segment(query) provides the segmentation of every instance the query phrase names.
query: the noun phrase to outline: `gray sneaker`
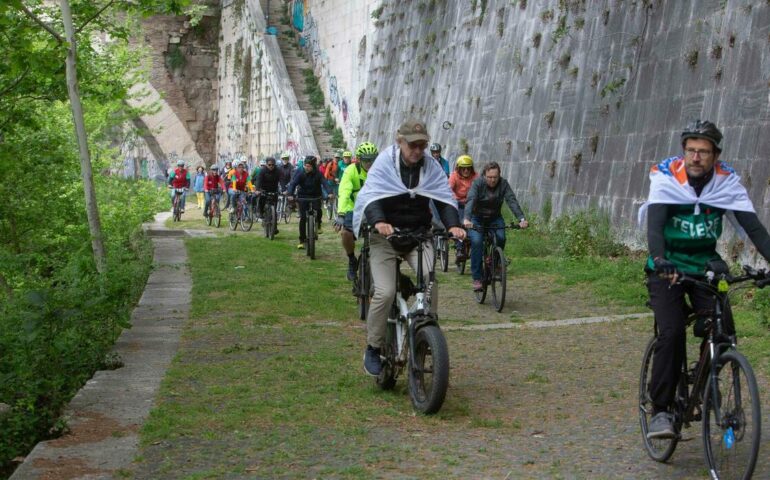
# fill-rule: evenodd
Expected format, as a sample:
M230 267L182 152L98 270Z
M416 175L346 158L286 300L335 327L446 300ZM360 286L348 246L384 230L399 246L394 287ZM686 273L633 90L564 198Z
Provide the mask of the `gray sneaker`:
M647 436L648 439L659 439L674 438L676 435L673 424L672 415L666 412L660 412L655 414L649 424Z

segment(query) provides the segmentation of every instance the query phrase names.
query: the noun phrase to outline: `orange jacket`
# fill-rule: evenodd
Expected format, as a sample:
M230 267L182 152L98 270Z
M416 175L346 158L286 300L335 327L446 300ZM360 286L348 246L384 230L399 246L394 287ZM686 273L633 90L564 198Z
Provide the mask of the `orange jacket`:
M324 177L328 180L335 180L338 168L336 162L332 161L327 164L324 173Z
M457 169L450 174L449 181L450 190L451 189L456 200L462 204L466 202L468 192L474 179L478 177L478 173L474 171L472 175L467 178L464 178L460 176Z

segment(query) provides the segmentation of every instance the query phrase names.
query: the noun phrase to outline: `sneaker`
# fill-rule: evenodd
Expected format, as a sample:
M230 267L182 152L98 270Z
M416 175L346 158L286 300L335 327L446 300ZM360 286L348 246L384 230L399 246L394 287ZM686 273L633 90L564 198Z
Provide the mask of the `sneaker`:
M654 415L649 425L647 436L648 439L657 439L674 438L676 434L674 428L671 414L664 412L660 412Z
M481 291L483 290L483 286L481 280L473 280L473 290L476 291Z
M180 213L183 213L181 214L185 213L185 209L183 207L180 211Z
M276 227L274 230L274 234L276 235L280 232L279 231Z
M318 234L322 233L322 228L320 224L318 225L316 230ZM317 240L317 237L316 238Z
M305 246L304 242L300 242L297 246L297 249L304 249L305 247Z
M230 213L235 213L235 209L234 207L230 207L229 210Z
M358 266L358 262L355 256L348 257L349 261L347 273L347 281L354 281L356 274Z
M380 349L371 347L372 346L367 345L364 356L364 369L366 374L373 376L377 376L381 373L382 369L382 362L380 356Z

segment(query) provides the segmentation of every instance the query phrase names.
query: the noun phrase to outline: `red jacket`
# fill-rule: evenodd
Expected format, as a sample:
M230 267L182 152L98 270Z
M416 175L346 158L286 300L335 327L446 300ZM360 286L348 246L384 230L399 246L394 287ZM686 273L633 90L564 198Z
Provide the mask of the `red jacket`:
M232 174L231 178L232 180L233 188L239 191L247 191L247 183L249 176L248 172L244 170L240 172L236 169Z
M183 168L176 168L174 171L174 176L171 182L171 186L174 188L185 188L190 186L190 181L187 169Z
M456 170L451 173L448 182L451 189L456 200L462 204L465 204L468 192L474 179L478 177L478 175L475 171L470 177L466 178L461 177L458 171Z
M218 175L213 175L209 174L205 176L204 187L204 193L218 188L224 190L224 181L222 177Z

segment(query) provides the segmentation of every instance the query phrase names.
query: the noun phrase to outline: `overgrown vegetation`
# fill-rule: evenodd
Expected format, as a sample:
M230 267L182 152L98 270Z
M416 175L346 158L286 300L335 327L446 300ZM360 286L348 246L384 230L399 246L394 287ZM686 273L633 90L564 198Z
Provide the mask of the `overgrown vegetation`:
M303 73L305 85L304 93L307 94L312 107L316 110L321 110L324 106L324 95L319 82L312 69L308 68L303 70Z

